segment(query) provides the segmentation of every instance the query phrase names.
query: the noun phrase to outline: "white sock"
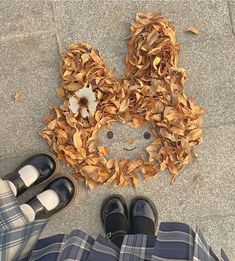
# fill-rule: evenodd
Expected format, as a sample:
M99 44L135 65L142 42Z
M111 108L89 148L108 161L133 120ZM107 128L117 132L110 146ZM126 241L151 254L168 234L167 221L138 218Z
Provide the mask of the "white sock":
M28 220L28 222L31 222L35 220L35 212L31 206L27 204L23 204L21 205L20 206L20 207L25 216Z
M53 190L49 189L49 190L44 191L36 196L37 198L45 208L49 211L57 207L60 201L58 196L56 192Z
M14 195L16 196L17 194L17 190L15 186L11 181L7 180Z
M30 165L25 165L27 166L22 167L18 172L20 176L20 177L23 181L27 187L31 186L38 178L40 174L39 172L34 166Z

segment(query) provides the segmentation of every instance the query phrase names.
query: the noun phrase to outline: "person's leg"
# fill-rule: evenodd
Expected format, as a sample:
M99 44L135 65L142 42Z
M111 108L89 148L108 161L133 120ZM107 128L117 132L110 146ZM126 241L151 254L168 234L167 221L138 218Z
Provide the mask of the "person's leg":
M33 185L36 185L52 178L56 173L59 167L58 161L53 155L45 153L41 153L33 156L29 158L24 161L12 172L4 176L3 179L8 181L15 196L18 196L24 192Z
M22 206L25 212L29 217L33 218L33 214L35 219L41 219L48 218L62 211L70 205L71 205L75 198L77 193L76 181L72 178L68 176L61 176L49 182L42 192L33 197L29 200Z
M43 191L24 204L20 206L17 199L12 191L8 181L4 181L0 180L0 260L17 260L22 257L29 257L35 246L42 231L48 220L46 217L50 217L55 214L65 209L71 203L75 196L75 185L71 178L67 177L59 177L49 183Z
M44 181L49 181L57 169L57 163L52 156L45 154L40 154L30 158L22 163L15 171L5 176L0 182L0 260L17 260L22 257L26 258L29 257L43 229L47 222L47 218L59 212L69 205L70 205L75 195L75 181L68 177L60 177L52 181L45 187L43 191L20 206L16 197L27 190L30 186L38 184Z
M149 199L142 197L138 197L133 199L130 206L130 232L124 238L121 249L119 257L120 260L132 260L140 258L142 260L152 260L152 253L156 240L155 234L157 223L157 212L155 207L153 203Z
M9 229L13 229L17 227L22 226L27 224L27 220L20 208L19 203L12 190L11 186L8 181L5 181L0 179L0 231L4 231Z
M26 202L23 206L28 210L29 209L28 217L32 213L34 214L35 222L42 219L49 218L63 211L72 204L76 196L77 191L76 190L76 182L71 177L67 176L60 176L47 184L43 191L36 195ZM59 240L56 244L57 254L59 255L61 250L61 246L66 242L70 245L71 241L66 241L66 235L60 235L58 239L58 235L55 235L56 240ZM55 248L51 240L44 249L43 252L45 255L45 260L48 260L51 252L54 254ZM41 254L42 250L40 245L36 244L39 253ZM34 257L37 254L33 253ZM41 242L45 243L45 241L41 241Z
M27 218L24 214L21 209L18 201L14 194L8 181L0 180L0 260L17 260L17 258L31 251L38 239L43 229L47 222L47 219L42 220L33 222L29 224Z
M137 197L132 200L130 207L130 213L131 233L134 234L143 234L151 236L155 235L157 223L158 221L158 216L156 208L153 202L150 200L144 197Z
M114 213L115 214L110 214L107 218L105 223L106 223L105 229L107 238L110 238L111 242L112 242L120 248L122 248L121 247L123 240L124 237L127 232L127 226L126 219L122 214Z
M54 190L48 189L47 189L36 195L36 197L42 206L48 211L55 210L53 209L57 208L60 202L60 197ZM28 222L31 222L35 220L36 216L35 209L34 211L33 207L26 203L20 205L20 207L23 213L24 213L28 220ZM66 192L67 194L67 191ZM73 195L72 196L73 198Z
M128 230L128 214L127 207L125 201L121 196L117 195L113 195L113 196L106 198L103 203L101 209L101 218L102 224L106 234L106 237L110 239L110 241L120 248L122 244L124 236L127 234Z
M20 208L26 218L28 223L33 222L35 219L35 212L32 208L32 207L27 204L23 204L19 206L21 207Z

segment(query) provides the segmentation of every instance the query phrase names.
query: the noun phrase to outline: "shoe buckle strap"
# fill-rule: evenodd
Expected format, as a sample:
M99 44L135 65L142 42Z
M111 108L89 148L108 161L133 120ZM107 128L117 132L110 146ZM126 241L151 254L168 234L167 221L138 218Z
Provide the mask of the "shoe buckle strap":
M114 238L117 236L123 235L127 234L127 232L123 230L119 230L121 231L116 231L112 233L113 232L108 232L106 235L106 237L107 239Z
M106 234L106 238L109 239L111 238L112 234L111 232L110 232Z

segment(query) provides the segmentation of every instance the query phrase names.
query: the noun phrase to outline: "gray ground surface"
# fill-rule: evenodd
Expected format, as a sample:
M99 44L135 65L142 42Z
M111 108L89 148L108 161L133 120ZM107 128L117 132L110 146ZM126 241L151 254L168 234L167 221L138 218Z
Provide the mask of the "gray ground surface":
M48 106L59 102L55 95L55 90L59 83L58 58L61 51L65 49L68 43L77 42L85 42L93 44L107 60L110 67L116 67L119 75L123 72L126 49L125 37L129 34L129 25L133 20L135 12L160 11L173 21L177 29L178 40L182 45L180 62L188 71L187 95L196 97L198 103L206 108L204 143L197 151L199 157L182 174L174 186L170 185L170 174L164 173L152 180L142 182L138 190L128 187L111 189L105 186L90 192L81 186L75 206L62 215L49 222L43 236L66 232L78 227L93 235L100 233L99 209L102 199L110 193L122 193L129 202L134 195L144 195L149 197L155 202L159 212L160 221L177 221L186 222L194 226L198 224L202 229L208 241L218 253L220 245L227 251L231 259L235 259L235 181L234 177L235 161L235 101L235 0L165 0L87 1L39 1L11 1L2 0L0 4L0 118L1 125L0 146L0 176L14 169L24 157L38 151L49 150L47 145L39 136L37 132L43 128L42 118L49 112ZM197 37L184 32L188 26L196 26L200 32ZM22 96L19 103L14 104L12 97L17 90L21 90ZM125 129L116 127L120 137L125 134ZM69 172L63 168L63 173Z

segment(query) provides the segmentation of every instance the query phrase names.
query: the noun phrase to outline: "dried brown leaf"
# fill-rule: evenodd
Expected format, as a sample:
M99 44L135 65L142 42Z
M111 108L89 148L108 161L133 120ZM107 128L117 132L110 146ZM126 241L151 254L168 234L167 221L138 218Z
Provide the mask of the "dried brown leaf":
M134 177L133 176L132 180L134 187L137 188L139 183L139 179Z
M65 90L61 87L57 89L56 92L58 97L64 97L65 95Z
M153 66L156 71L157 69L157 65L161 62L161 58L157 56L156 56L153 61Z
M78 151L81 150L82 146L81 132L77 129L73 136L73 139L74 145Z
M109 153L108 149L104 146L97 146L97 148L99 152L100 153L104 155L110 154Z
M79 90L81 86L80 85L80 84L76 82L73 82L69 83L70 84L64 86L64 88L70 91L74 91L74 92Z
M47 126L48 129L50 130L54 130L57 125L57 119L55 119L51 121Z
M188 27L186 30L186 32L192 33L197 35L199 32L199 30L197 28L193 27Z
M189 132L186 136L186 139L189 141L193 141L197 140L201 137L202 131L202 129L201 129L197 128L199 129L194 129Z
M48 125L54 118L54 116L50 115L46 115L48 116L44 117L43 121L45 125Z
M119 108L119 112L123 112L128 109L129 104L129 100L124 99L121 103Z
M13 97L15 103L19 102L19 100L21 96L21 92L20 91L16 91L15 95Z
M95 187L94 182L88 181L86 179L86 186L88 186L88 188L92 191L94 188Z
M112 169L114 165L114 160L112 159L110 159L108 160L106 165L108 169Z

